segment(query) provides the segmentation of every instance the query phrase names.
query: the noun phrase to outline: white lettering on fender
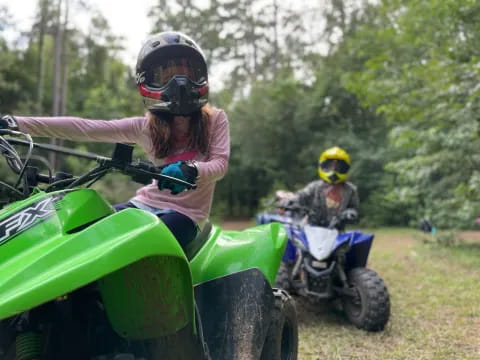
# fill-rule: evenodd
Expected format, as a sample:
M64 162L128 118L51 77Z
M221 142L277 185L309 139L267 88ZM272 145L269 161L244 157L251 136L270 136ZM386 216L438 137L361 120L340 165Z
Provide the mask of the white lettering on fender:
M0 245L6 241L9 238L19 232L26 229L36 222L37 219L44 219L55 213L55 209L53 205L54 198L49 197L38 202L15 214L0 222Z

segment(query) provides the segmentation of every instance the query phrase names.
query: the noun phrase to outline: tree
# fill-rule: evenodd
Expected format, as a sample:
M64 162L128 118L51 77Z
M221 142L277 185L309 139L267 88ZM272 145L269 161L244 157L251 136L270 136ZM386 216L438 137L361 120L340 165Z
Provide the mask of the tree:
M410 220L415 221L424 216L430 217L440 227L468 227L480 210L478 201L479 193L477 168L480 160L476 150L479 146L478 87L478 58L479 52L474 35L480 30L479 26L474 20L480 13L476 1L402 1L384 0L378 8L376 22L360 29L350 43L351 51L361 51L364 55L363 67L349 75L349 89L360 96L365 104L375 107L388 121L391 127L390 136L391 146L397 155L386 168L395 175L395 185L388 196L401 207L410 206Z

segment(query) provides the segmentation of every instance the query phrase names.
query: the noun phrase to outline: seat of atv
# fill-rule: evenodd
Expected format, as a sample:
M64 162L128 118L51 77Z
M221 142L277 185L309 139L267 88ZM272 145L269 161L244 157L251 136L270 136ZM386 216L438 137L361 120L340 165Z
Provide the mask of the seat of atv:
M212 228L212 224L211 222L207 222L204 227L202 231L198 233L194 240L187 244L185 251L188 260L190 260L196 255L208 238Z

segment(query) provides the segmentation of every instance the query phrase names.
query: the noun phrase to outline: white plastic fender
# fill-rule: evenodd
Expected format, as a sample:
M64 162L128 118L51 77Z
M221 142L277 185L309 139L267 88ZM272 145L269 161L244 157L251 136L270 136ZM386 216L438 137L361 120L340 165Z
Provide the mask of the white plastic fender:
M304 231L310 248L310 252L314 258L320 261L325 259L330 255L338 235L338 231L335 229L328 229L328 228L309 225L304 226Z

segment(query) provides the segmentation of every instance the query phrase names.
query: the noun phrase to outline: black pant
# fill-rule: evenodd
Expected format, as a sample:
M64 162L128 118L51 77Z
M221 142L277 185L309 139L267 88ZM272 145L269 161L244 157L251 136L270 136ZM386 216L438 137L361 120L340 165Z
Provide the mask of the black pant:
M197 227L195 223L188 217L175 211L171 213L159 214L158 217L162 220L172 233L180 244L183 249L193 240L197 234ZM132 202L127 202L114 205L115 210L118 211L123 210L127 208L137 208Z

